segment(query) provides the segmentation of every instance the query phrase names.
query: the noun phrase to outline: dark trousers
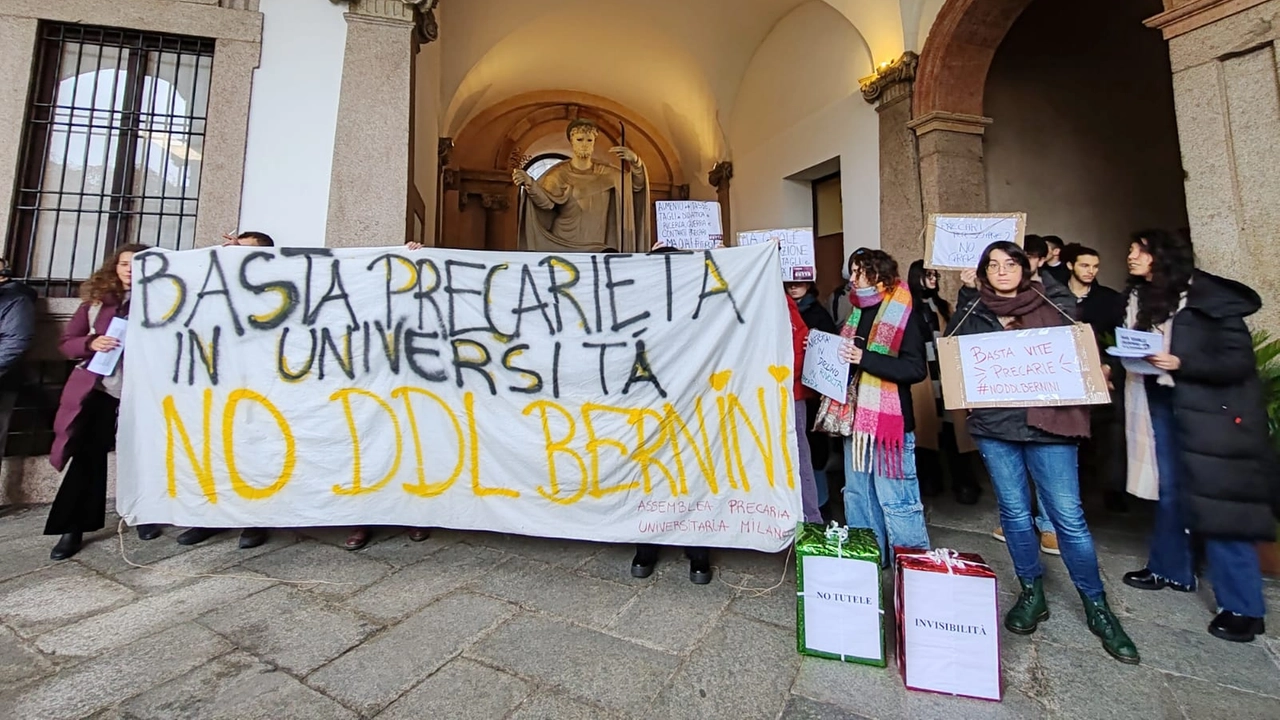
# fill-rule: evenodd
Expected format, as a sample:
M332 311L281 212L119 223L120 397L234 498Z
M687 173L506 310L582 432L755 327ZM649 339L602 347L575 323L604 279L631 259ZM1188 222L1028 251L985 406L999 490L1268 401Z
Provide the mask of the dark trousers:
M103 528L105 520L108 466L108 455L114 446L118 401L105 392L93 391L86 400L73 433L73 441L76 445L48 518L44 533L48 535L93 531Z
M636 560L649 564L657 561L659 550L659 546L650 544L638 544L636 547ZM703 547L685 547L685 555L692 561L709 561L709 548Z

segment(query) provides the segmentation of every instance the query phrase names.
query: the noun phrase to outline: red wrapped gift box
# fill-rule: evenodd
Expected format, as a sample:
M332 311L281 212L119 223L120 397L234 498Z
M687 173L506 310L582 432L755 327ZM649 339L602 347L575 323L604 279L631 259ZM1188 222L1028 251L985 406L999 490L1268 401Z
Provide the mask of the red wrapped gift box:
M913 549L897 549L895 602L899 668L908 689L998 701L1002 699L997 585L996 575L979 555L943 549L928 551Z

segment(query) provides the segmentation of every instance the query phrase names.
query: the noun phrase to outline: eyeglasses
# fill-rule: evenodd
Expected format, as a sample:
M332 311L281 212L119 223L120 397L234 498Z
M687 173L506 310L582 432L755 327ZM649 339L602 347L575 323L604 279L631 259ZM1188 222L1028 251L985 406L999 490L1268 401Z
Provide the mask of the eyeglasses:
M940 276L938 272L934 271L926 271L924 274L924 278L928 280L937 280Z
M998 274L1003 270L1007 274L1012 274L1016 271L1021 271L1021 265L1014 261L1006 261L1002 263L997 261L989 261L986 267L987 273Z

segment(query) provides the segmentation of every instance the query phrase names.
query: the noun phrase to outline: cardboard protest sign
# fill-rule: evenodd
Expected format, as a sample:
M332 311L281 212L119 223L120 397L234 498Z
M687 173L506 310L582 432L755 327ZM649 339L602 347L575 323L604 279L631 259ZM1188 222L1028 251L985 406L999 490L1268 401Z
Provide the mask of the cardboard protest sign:
M962 215L930 214L926 227L925 267L932 269L964 270L975 269L983 251L993 242L1006 241L1022 246L1025 237L1026 217L1025 213L1008 213L1004 214L970 214Z
M722 242L723 235L720 203L713 201L656 201L656 230L658 242L669 247L693 250L704 250L711 249Z
M850 365L839 358L839 349L843 339L839 336L816 330L810 330L801 379L803 385L844 404L848 399L847 394L850 369Z
M1110 399L1092 329L1083 323L1070 326L990 333L941 338L937 342L945 408L952 409L1108 404Z
M472 529L609 542L734 547L776 552L790 544L800 512L789 315L773 246L661 255L551 255L450 250L222 248L176 252L153 250L136 255L119 432L118 512L130 522L209 527L400 525Z
M812 228L793 228L743 232L737 234L737 246L746 246L773 242L779 246L781 256L783 280L790 282L810 282L816 280L816 258Z

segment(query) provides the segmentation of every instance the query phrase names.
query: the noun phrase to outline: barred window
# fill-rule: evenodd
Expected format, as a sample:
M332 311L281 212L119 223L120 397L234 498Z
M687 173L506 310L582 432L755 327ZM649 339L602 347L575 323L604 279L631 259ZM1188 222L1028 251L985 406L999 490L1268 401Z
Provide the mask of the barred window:
M214 47L214 40L45 22L40 27L15 196L6 251L15 273L44 294L57 297L74 296L80 284L121 244L142 243L183 250L194 245L203 148Z

